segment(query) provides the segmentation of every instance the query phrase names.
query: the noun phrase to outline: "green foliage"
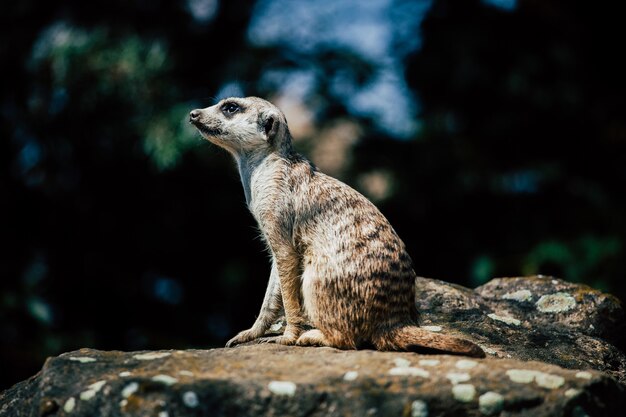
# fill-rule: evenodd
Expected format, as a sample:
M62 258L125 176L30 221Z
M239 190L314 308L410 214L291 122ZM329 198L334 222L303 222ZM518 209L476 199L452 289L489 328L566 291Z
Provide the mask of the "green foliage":
M65 23L55 23L41 33L33 49L29 67L32 72L48 71L53 87L66 89L72 92L73 89L84 88L77 96L80 100L81 105L90 106L96 105L99 100L113 98L131 103L136 109L151 108L155 100L162 99L171 89L162 83L170 68L166 43L160 39L143 38L133 34L114 34L108 27L98 27L91 29L86 29Z
M189 126L188 119L189 110L192 106L188 103L184 104L178 104L167 110L147 119L140 121L138 129L142 130L143 136L143 150L151 159L156 165L161 170L173 167L177 164L186 150L196 147L199 143L199 136L195 129Z
M89 30L65 23L56 23L42 32L33 48L32 56L29 62L29 70L35 74L47 72L51 80L51 88L77 100L74 105L84 112L101 111L102 103L114 103L128 113L127 119L114 122L130 128L142 141L144 151L160 170L174 166L185 151L198 143L197 136L187 123L190 103L179 103L180 94L176 84L170 82L172 64L167 44L163 39L143 37L128 33L114 34L108 27L97 27ZM95 123L111 124L106 120L96 120Z
M606 264L619 261L623 248L621 239L617 236L609 237L584 236L571 241L549 240L541 242L531 249L523 261L523 274L539 274L546 265L555 266L562 271L569 280L576 282L582 282L590 277L597 277L597 271L601 271ZM601 284L602 288L606 288L607 282L601 281L594 284Z
M487 255L482 255L475 259L472 266L471 271L471 277L472 283L476 286L482 285L487 282L494 277L494 271L495 267L493 259Z

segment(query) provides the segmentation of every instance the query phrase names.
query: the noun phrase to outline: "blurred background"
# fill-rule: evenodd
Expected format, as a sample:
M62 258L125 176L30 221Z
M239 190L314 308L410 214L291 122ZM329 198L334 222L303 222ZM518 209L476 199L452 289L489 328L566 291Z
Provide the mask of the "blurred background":
M276 102L286 113L298 149L325 171L358 189L378 205L406 243L418 274L475 287L496 276L550 274L612 293L623 299L626 292L626 70L623 58L624 23L611 4L549 0L348 0L226 0L68 0L46 1L22 0L0 4L0 240L0 390L35 373L47 356L84 347L124 350L216 347L252 323L259 308L269 272L269 261L246 206L238 175L228 154L204 141L186 121L190 109L209 106L225 96L257 95Z

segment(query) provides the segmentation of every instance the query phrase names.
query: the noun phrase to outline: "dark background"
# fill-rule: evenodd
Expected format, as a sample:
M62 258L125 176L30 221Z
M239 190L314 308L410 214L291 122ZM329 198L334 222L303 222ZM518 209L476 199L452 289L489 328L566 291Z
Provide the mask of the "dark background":
M185 120L189 109L209 106L228 94L257 95L273 100L285 110L300 149L325 171L340 178L373 199L406 242L418 274L476 287L495 276L550 274L616 294L623 299L626 294L626 92L623 15L608 4L552 0L374 1L370 2L294 1L143 0L45 1L21 0L0 5L0 241L0 390L37 372L47 356L83 347L126 350L220 346L233 334L251 325L261 302L269 270L268 259L246 206L237 174L228 154L201 140Z

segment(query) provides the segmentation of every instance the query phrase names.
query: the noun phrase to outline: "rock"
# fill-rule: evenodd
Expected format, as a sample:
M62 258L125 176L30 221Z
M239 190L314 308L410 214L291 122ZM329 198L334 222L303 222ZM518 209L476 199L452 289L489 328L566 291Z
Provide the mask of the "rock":
M469 338L484 347L488 354L484 360L445 355L420 355L408 352L344 351L328 348L310 348L269 345L251 345L228 349L144 352L107 352L85 349L48 359L40 373L0 394L0 416L77 416L283 416L454 416L459 415L556 416L619 415L626 405L625 357L619 348L623 331L623 310L615 298L586 287L551 278L530 277L495 279L474 291L440 281L418 278L418 302L422 324L433 330Z
M593 289L585 285L575 284L549 277L536 276L520 278L503 278L495 279L475 290L482 298L488 302L502 305L501 301L506 300L508 304L515 308L521 309L527 320L539 322L548 318L550 322L562 328L573 330L589 336L601 338L623 347L624 335L620 330L624 330L624 313L619 300L612 296ZM510 296L517 291L519 295L523 290L527 296L523 301Z
M589 415L611 414L624 406L624 387L602 372L569 370L544 363L492 358L473 360L447 355L426 356L402 352L344 351L328 348L299 348L264 344L227 349L168 351L168 355L148 360L138 359L138 353L110 352L84 349L47 360L40 374L0 395L0 415L5 416L232 416L326 416L491 415L505 412L509 415L570 415L573 409L581 409ZM78 355L96 360L83 363L71 359ZM417 372L391 372L395 369L421 370Z
M455 334L472 340L480 345L490 354L495 357L540 361L572 369L595 369L613 376L622 383L626 383L626 357L623 352L626 321L619 299L581 284L575 284L551 277L533 276L534 277L497 278L473 290L444 282L423 278L417 280L418 295L415 300L421 313L421 325L439 325L444 333Z

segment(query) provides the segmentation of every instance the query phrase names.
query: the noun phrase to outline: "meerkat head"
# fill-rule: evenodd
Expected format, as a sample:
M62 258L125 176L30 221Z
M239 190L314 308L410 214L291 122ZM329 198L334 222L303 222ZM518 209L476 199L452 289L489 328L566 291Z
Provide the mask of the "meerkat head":
M227 98L212 106L202 109L196 109L190 112L190 121L207 140L227 150L236 156L242 153L286 149L290 148L290 139L285 116L278 108L268 101L255 97L248 97L244 98Z

